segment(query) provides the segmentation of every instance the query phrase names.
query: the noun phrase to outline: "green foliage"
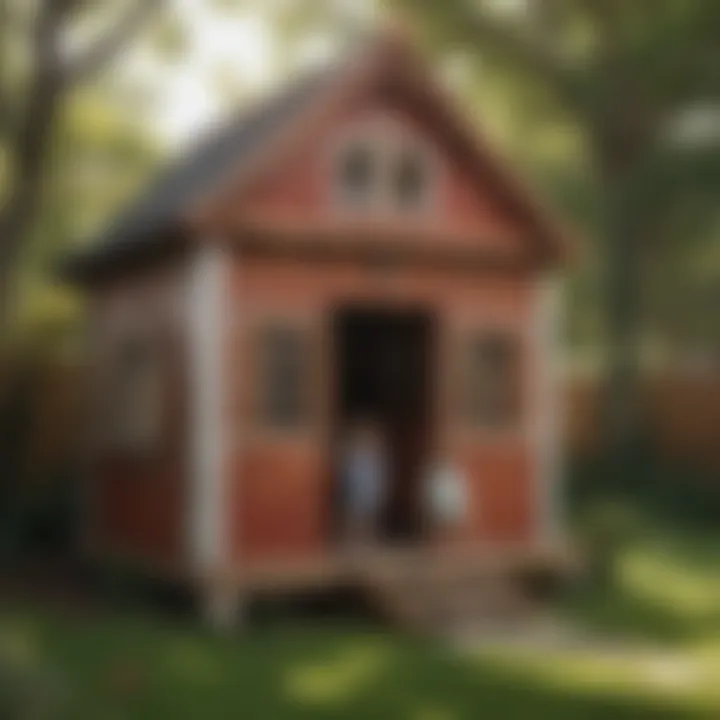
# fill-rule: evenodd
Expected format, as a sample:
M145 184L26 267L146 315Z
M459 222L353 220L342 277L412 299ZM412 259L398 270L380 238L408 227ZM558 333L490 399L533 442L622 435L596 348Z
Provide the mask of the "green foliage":
M28 246L41 239L62 237L68 230L53 212L52 191L65 187L68 177L73 175L76 155L71 156L70 167L64 165L61 176L53 176L64 148L63 127L77 92L87 88L92 79L105 76L108 67L140 33L162 3L158 0L76 2L64 0L6 0L0 7L0 293L0 343L5 344L14 327L18 305L32 251ZM69 217L71 207L63 197L61 221Z
M579 543L591 582L603 587L613 586L617 579L618 561L638 531L638 518L626 503L606 500L593 504L580 515L574 534Z
M49 178L51 182L38 234L48 237L54 227L58 243L66 253L69 244L94 231L134 193L156 165L160 156L157 143L151 136L149 130L134 117L132 108L124 108L107 93L96 89L77 94L67 105L56 134L54 161Z
M190 30L177 13L169 13L162 16L158 22L152 27L150 33L152 45L161 58L173 61L183 57L187 49Z
M108 218L135 194L157 164L159 152L147 129L141 126L129 111L108 100L100 90L94 89L76 95L66 106L57 130L52 163L46 178L44 197L20 264L20 294L16 320L10 340L13 345L33 345L41 352L52 352L74 343L82 314L81 298L70 288L59 285L57 277L58 263L68 252L101 228Z
M603 260L618 278L617 263L630 263L629 253L607 254L612 242L607 227L621 228L625 247L640 246L640 270L629 270L621 283L647 286L652 269L664 264L670 272L679 255L689 256L717 240L717 192L720 185L717 157L718 135L679 145L670 129L679 118L720 100L720 47L717 42L720 6L711 0L661 0L651 3L562 2L492 3L388 0L387 5L403 8L437 50L439 57L461 56L467 67L467 89L493 128L493 113L484 110L499 104L508 107L500 134L521 167L535 167L536 181L550 191L556 202L597 242L587 264ZM599 326L589 335L584 331L594 314L588 310L605 302L600 292L615 292L615 279L606 278L607 285L586 282L592 270L581 268L578 273L582 294L575 294L571 322L575 340L598 338ZM668 309L655 292L647 292L644 306L655 332L667 330ZM550 140L561 127L580 142L563 147ZM695 293L694 313L702 309L706 301ZM681 291L693 289L695 277L686 278ZM620 215L613 220L606 218L611 208ZM690 318L694 311L686 305L681 309Z
M681 529L710 530L716 527L720 511L720 474L717 469L670 456L661 448L647 442L638 442L626 458L626 472L621 476L615 477L607 474L607 460L602 456L575 458L570 464L567 487L569 505L574 515L582 519L588 510L598 505L621 503L637 508L670 526Z
M690 529L681 529L658 520L651 515L632 512L640 522L635 526L632 543L628 544L618 559L618 572L614 586L601 589L591 587L568 598L567 608L576 620L607 638L635 638L671 645L676 648L709 645L715 645L720 637L720 577L718 573L720 549L715 533Z
M57 683L45 672L37 666L33 650L21 635L8 629L0 629L0 719L5 720L43 720L57 717L63 703L60 690Z
M627 307L627 317L644 316L635 335L644 339L654 333L675 339L673 314L692 317L707 304L708 293L699 293L695 274L689 271L672 297L652 289L660 273L671 274L679 256L692 257L717 240L717 194L720 184L717 135L678 144L676 122L720 101L720 48L716 40L720 21L720 5L712 0L660 0L650 3L588 2L584 0L532 0L520 3L418 0L379 0L366 7L400 13L421 37L439 68L447 68L457 92L513 160L577 227L585 238L581 266L573 269L568 336L576 344L597 344L610 322L607 294L617 292L618 283L640 287L642 310ZM282 35L296 40L318 35L342 36L358 26L341 4L298 0L292 3L272 3L262 10ZM614 245L639 248L638 264L626 252L610 250ZM701 339L713 332L704 326L696 330ZM617 269L619 262L633 266L626 272Z

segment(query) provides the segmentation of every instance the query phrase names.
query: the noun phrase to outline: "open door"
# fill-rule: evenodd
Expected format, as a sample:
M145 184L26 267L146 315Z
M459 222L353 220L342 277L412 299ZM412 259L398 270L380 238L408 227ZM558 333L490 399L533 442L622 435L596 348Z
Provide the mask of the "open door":
M335 410L334 436L336 445L351 425L359 421L372 421L383 434L388 453L388 500L380 525L381 538L387 541L406 543L420 538L422 525L420 483L433 446L434 424L434 391L436 334L434 316L425 312L348 308L336 312L334 326Z

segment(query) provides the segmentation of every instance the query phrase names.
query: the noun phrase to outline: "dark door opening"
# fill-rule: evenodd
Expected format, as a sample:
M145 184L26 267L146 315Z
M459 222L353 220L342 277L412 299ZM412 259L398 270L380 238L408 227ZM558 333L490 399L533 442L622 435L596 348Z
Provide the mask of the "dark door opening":
M334 324L334 357L336 374L335 434L338 442L349 427L358 422L372 422L382 434L387 453L388 478L387 501L379 529L382 540L405 542L420 538L422 527L420 481L432 448L435 344L435 323L431 314L418 311L389 311L352 308L338 311Z

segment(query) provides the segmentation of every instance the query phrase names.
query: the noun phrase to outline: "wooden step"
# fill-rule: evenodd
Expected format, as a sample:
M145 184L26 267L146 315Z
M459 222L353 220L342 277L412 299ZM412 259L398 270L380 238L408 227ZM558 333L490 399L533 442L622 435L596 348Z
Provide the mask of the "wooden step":
M361 585L370 599L388 620L411 631L436 631L444 628L510 618L529 612L532 604L524 597L519 581L511 572L498 566L483 568L437 566L432 563L405 565L392 571L389 567L365 567Z

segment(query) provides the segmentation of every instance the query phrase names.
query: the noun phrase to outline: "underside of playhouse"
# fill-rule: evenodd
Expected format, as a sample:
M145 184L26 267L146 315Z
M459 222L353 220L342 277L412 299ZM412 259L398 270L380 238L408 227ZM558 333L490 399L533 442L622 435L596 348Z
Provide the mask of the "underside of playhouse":
M177 180L175 206L160 192L161 218L149 194L134 221L156 219L139 235L132 222L120 223L119 234L132 235L132 242L108 241L75 260L71 271L88 288L95 407L92 462L88 485L87 547L102 557L130 561L150 571L198 581L217 598L244 591L319 587L355 581L386 588L411 574L438 585L441 577L488 576L550 560L560 536L555 365L556 294L552 274L562 257L561 234L481 138L477 138L407 44L385 37L331 72L303 84L241 121L249 138L233 143L231 133L209 145L189 189ZM358 417L372 417L387 434L391 472L388 503L380 522L376 547L361 558L346 553L338 535L336 449L339 433ZM393 142L409 143L423 153L424 195L408 208L345 203L336 170L344 149L361 137L365 148L382 145L382 157L392 157ZM441 447L469 482L468 517L450 538L434 538L422 521L420 478L434 448ZM487 334L512 340L512 413L493 425L473 415L473 350ZM134 342L136 367L151 360L156 374L145 372L145 413L132 424L135 446L114 442L108 429L130 392L118 387L121 359L132 367ZM153 351L137 350L149 339Z

